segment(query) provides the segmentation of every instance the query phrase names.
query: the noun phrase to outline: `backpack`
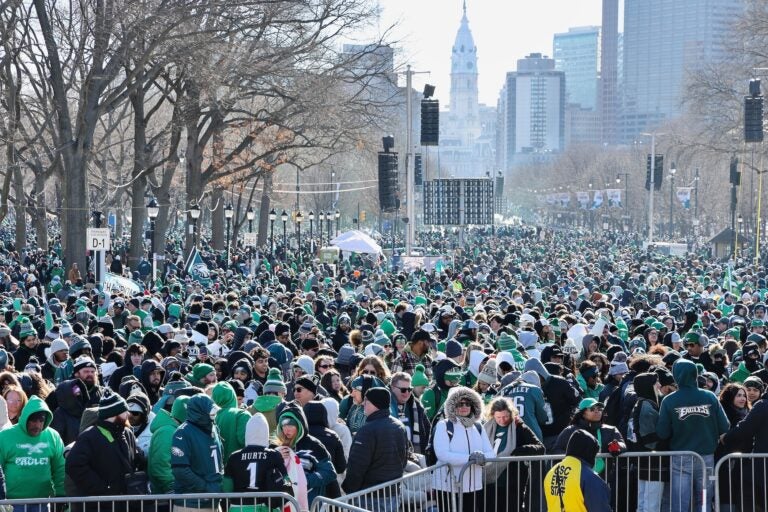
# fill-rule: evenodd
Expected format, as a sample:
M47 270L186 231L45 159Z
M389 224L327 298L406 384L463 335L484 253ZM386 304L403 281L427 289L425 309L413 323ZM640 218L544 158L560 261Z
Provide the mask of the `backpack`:
M437 425L441 421L445 421L446 425L446 432L450 443L454 434L454 425L452 421L447 421L443 418L438 419L438 416L443 414L442 408L441 410L435 418L430 434L428 443L424 454L427 466L433 466L437 464L437 457L434 448L434 437ZM483 436L483 429L480 422L475 422L474 425L480 435Z

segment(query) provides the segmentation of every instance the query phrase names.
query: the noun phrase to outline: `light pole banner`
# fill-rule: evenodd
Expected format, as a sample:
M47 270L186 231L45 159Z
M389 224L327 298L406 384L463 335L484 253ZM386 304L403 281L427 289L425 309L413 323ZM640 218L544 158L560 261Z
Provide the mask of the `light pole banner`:
M589 193L590 192L583 191L579 191L581 192L576 192L577 201L582 209L587 209L590 200Z
M556 203L557 199L557 195L555 194L548 194L546 197L546 201L548 205L553 205Z
M593 201L592 205L592 209L597 209L601 207L603 203L603 191L601 190L595 190L594 193Z
M606 191L609 207L616 208L621 208L622 206L621 189L608 189Z
M558 201L561 207L566 208L570 205L570 193L566 192L558 194Z
M678 187L676 191L677 198L685 209L689 209L690 207L691 195L692 187Z

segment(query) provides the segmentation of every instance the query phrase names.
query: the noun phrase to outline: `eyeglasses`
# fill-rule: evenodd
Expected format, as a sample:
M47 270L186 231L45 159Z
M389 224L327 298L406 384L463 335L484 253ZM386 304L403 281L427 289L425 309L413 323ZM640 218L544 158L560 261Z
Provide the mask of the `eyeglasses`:
M304 389L305 388L299 387L298 386L294 388L294 393L302 392Z
M334 368L334 365L332 364L322 364L318 366L320 367L318 368L327 369Z
M409 393L413 391L413 387L399 387L395 388L397 389L402 393Z
M360 373L363 375L369 375L374 376L378 373L374 370L364 370Z

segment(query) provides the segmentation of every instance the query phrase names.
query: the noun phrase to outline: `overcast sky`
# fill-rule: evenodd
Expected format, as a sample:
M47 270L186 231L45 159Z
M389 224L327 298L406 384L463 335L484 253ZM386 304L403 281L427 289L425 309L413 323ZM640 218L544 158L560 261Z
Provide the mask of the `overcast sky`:
M551 56L553 34L578 26L601 25L601 0L466 0L469 23L478 51L479 85L480 102L495 106L506 72L515 70L517 60L534 51ZM383 12L379 27L385 28L395 22L401 23L394 35L399 42L398 63L410 62L416 71L430 71L431 75L421 75L414 78L415 88L420 90L425 80L437 86L436 97L441 100L441 106L448 106L450 86L450 64L451 48L457 32L462 12L462 0L378 0Z

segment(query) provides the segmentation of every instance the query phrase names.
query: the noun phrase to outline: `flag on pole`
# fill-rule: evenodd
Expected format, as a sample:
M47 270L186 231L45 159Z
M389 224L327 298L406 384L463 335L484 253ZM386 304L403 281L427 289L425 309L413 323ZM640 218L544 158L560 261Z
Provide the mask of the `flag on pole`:
M728 263L725 274L723 284L723 289L729 292L733 292L734 283L732 277L731 265L732 264Z
M50 310L46 301L43 301L44 313L44 318L45 328L46 332L50 331L54 325L52 314Z
M196 247L193 247L186 261L184 269L187 274L194 280L205 286L209 286L211 282L209 269Z

